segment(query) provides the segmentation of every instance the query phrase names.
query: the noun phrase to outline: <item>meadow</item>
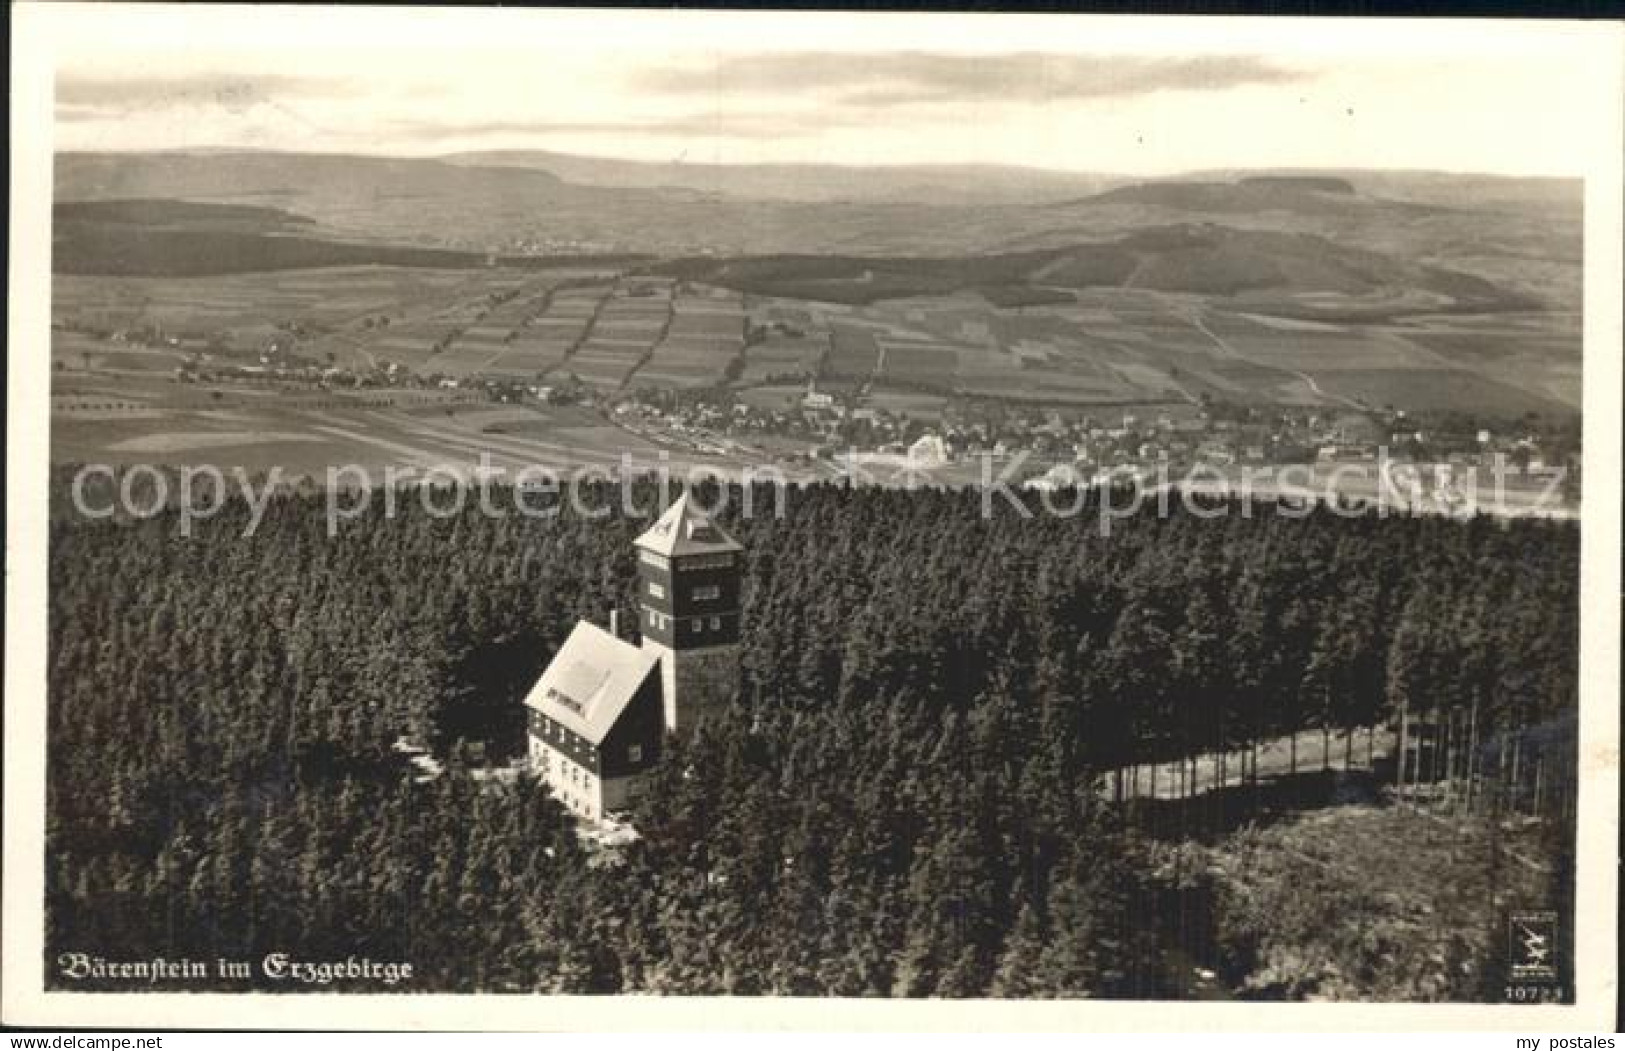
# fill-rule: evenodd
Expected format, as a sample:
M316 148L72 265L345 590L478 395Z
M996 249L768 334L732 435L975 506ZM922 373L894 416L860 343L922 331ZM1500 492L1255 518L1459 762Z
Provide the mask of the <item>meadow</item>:
M513 476L527 467L544 467L563 474L580 469L614 471L627 456L635 466L652 470L663 462L678 473L699 465L734 478L746 464L742 460L663 445L619 427L594 410L582 406L494 405L476 391L432 391L302 392L286 390L209 390L176 386L170 380L118 378L75 382L52 397L52 460L61 464L208 466L258 476L276 469L282 482L323 481L330 467L354 466L377 484L388 470L435 471L447 477L470 479L485 465Z
M968 395L1071 409L1146 404L1199 404L1204 398L1307 407L1436 409L1470 405L1495 413L1576 411L1580 388L1577 316L1562 312L1448 313L1365 320L1325 320L1272 312L1257 296L1227 299L1142 288L1082 288L1062 301L1006 306L974 289L853 304L752 294L691 278L650 273L502 267L447 270L362 266L195 278L57 276L54 288L52 346L58 459L147 455L184 463L220 455L315 470L334 457L421 462L469 452L438 435L393 433L384 403L381 442L316 430L286 415L306 397L348 405L330 391L298 394L246 379L208 392L175 382L176 371L203 356L216 365L254 365L273 347L318 364L366 370L393 366L428 376L556 384L576 381L601 393L727 387L748 404L781 409L793 406L810 378L831 393L863 390L877 407L937 420L949 398ZM199 411L253 411L253 419L169 418ZM371 393L370 398L403 402L406 392ZM583 455L591 461L599 441L587 433Z

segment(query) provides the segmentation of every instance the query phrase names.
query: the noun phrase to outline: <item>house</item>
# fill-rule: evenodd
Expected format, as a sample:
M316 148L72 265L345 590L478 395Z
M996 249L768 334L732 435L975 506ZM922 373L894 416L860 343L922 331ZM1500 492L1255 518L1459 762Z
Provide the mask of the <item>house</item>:
M927 434L916 440L908 449L908 460L918 466L940 466L947 463L950 457L947 445L941 437L933 434Z
M665 731L657 656L584 621L576 626L525 702L529 720L529 755L531 764L561 802L591 820L599 820L608 812L625 808L635 794L638 778L658 761Z
M1029 479L1023 483L1023 488L1036 491L1055 491L1086 486L1088 484L1083 473L1073 465L1061 464L1051 468L1043 475Z
M1373 446L1358 444L1340 444L1321 447L1318 452L1318 459L1322 461L1356 462L1374 460L1377 455L1377 449Z
M1375 421L1361 413L1343 413L1335 418L1331 425L1332 439L1345 444L1357 444L1374 443L1380 439L1380 431ZM1417 441L1423 440L1418 436Z
M640 641L622 639L613 613L608 631L588 622L578 623L526 698L529 762L562 803L588 821L597 822L627 807L637 796L646 775L659 762L667 733L687 732L737 693L742 547L709 519L685 492L636 542L639 582Z
M802 399L802 407L811 410L827 410L833 408L835 403L834 397L830 394L818 391L809 385L809 389Z

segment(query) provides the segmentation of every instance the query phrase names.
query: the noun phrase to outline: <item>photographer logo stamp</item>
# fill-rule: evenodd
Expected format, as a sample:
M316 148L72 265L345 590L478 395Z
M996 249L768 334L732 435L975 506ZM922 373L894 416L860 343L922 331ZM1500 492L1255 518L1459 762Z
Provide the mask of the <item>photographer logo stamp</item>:
M1530 982L1549 982L1558 980L1557 964L1557 913L1550 911L1517 911L1508 916L1508 964L1510 977L1515 981Z

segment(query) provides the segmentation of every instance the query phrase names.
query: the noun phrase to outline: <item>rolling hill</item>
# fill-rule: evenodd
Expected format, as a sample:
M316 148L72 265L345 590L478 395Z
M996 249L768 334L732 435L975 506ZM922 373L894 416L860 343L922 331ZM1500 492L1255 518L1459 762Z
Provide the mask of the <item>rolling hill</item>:
M1555 180L1505 180L1440 173L1344 172L1228 172L1113 184L1110 178L1009 169L658 165L541 153L402 158L226 151L218 152L58 155L53 260L57 272L87 283L83 301L194 303L201 319L222 275L380 267L379 288L415 287L421 275L474 289L554 280L520 271L588 264L588 270L669 276L754 298L765 322L779 308L855 339L886 342L884 375L961 387L1093 399L1212 390L1223 397L1457 406L1579 404L1581 247L1578 185ZM282 307L246 282L230 312L249 327L277 322ZM811 368L795 347L755 364L757 375ZM675 362L716 349L676 339L662 353ZM361 313L407 315L407 305L379 300ZM66 311L62 323L109 327ZM854 372L881 370L871 353ZM396 343L416 337L391 327Z
M911 199L860 202L764 200L704 193L689 188L596 185L567 182L544 170L511 166L486 167L421 158L388 158L309 154L226 153L62 154L56 158L55 195L58 201L164 198L285 208L313 218L322 235L486 252L649 251L669 254L801 250L958 252L976 247L964 234L965 208ZM1001 230L1009 228L1019 207L1000 205L981 209Z
M903 297L993 290L993 299L1013 288L1050 291L1101 288L1133 288L1208 296L1269 296L1277 312L1296 316L1357 315L1370 318L1425 311L1530 309L1537 305L1528 298L1472 275L1411 263L1304 234L1279 234L1204 224L1148 228L1115 239L1036 251L955 258L859 257L794 255L681 260L655 268L660 272L762 295L862 304ZM1321 294L1318 300L1295 301L1293 297L1306 293Z
M64 153L58 157L54 189L58 201L158 197L201 199L262 197L296 199L348 196L359 201L441 197L450 194L480 193L502 195L544 192L562 181L538 169L457 167L432 160L336 154L298 154L274 152L155 152L135 154Z
M232 274L371 265L411 268L474 269L498 264L528 270L581 264L627 266L648 260L639 255L554 254L507 257L472 251L363 240L341 240L316 236L317 226L309 217L274 208L156 199L59 202L53 209L53 269L62 274L148 277L205 277Z
M1498 311L1536 306L1530 299L1471 275L1406 262L1311 235L1239 229L1213 224L1184 224L1141 229L1117 238L1036 251L940 257L809 255L691 257L652 265L651 270L763 295L851 303L977 290L1002 306L1067 300L1069 290L1128 287L1207 296L1269 295L1280 299L1278 313L1318 316L1337 311L1379 316L1431 310ZM321 237L310 218L281 208L140 198L82 202L64 201L55 205L54 260L59 273L139 276L189 276L359 265L463 269L495 264L541 267L558 255L504 256L461 250ZM1338 297L1307 302L1292 298L1304 292ZM631 266L641 260L627 255L620 262Z
M734 164L636 161L573 155L541 150L496 150L451 154L440 159L459 166L516 168L545 171L571 183L608 187L677 190L732 197L801 202L916 201L928 196L958 203L1038 202L1093 193L1122 181L1122 177L992 165L910 165L861 167L815 164Z
M1437 173L1228 173L1134 183L1102 176L986 166L850 169L831 166L723 166L644 163L539 152L480 153L428 158L225 151L138 153L62 153L56 158L55 189L57 201L160 198L284 209L313 219L309 236L513 255L547 253L649 253L671 255L965 256L1016 253L1121 238L1142 229L1208 222L1254 231L1314 235L1335 243L1488 279L1501 287L1573 309L1579 303L1579 187L1561 180L1502 180Z
M1364 196L1346 179L1331 177L1254 176L1221 182L1195 181L1166 181L1137 183L1114 187L1100 193L1059 203L1059 208L1137 205L1209 214L1282 212L1315 215L1369 214L1386 207L1414 213L1424 207Z

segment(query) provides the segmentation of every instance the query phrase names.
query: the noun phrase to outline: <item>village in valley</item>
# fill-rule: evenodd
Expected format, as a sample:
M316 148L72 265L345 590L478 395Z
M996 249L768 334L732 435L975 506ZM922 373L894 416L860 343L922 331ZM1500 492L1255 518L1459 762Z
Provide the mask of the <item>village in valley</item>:
M1574 418L1549 412L1406 407L1321 397L1290 406L1217 391L1162 401L1047 400L1037 392L1013 398L965 377L901 377L881 356L856 369L833 352L827 331L815 338L781 318L810 316L776 302L741 313L740 300L719 289L623 280L621 297L607 299L575 277L528 305L514 286L486 298L480 314L444 331L421 359L381 312L341 323L290 318L210 332L149 319L121 329L109 325L117 307L76 314L69 298L57 323L63 338L56 368L64 427L95 426L172 405L183 424L187 407L278 409L378 410L415 405L480 419L479 433L517 438L541 432L552 410L582 412L638 442L643 452L738 471L743 465L777 465L790 477L848 477L877 484L978 485L992 475L1038 490L1179 479L1280 491L1270 473L1295 464L1326 491L1369 500L1381 489L1378 473L1404 464L1417 509L1451 512L1480 506L1498 513L1573 514L1581 485L1579 430ZM532 343L554 355L551 365L526 376ZM206 427L195 435L199 448L215 445ZM502 407L536 414L489 415Z

